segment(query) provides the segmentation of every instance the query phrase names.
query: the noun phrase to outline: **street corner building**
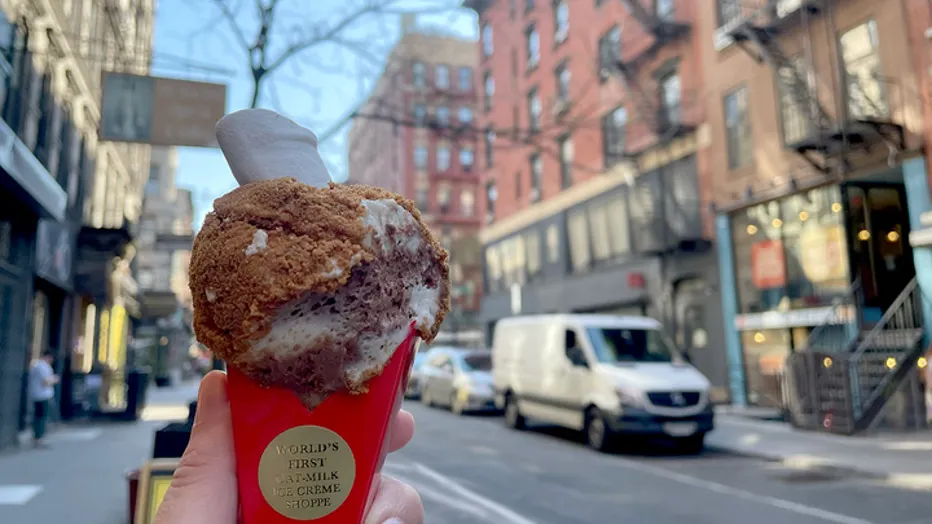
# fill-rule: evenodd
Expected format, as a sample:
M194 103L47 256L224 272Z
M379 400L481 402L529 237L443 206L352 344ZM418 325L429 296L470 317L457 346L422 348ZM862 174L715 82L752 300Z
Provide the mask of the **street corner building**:
M800 427L850 434L883 425L904 429L924 427L925 415L919 376L929 332L932 290L932 253L924 242L910 243L911 232L923 226L920 217L929 210L929 57L930 3L910 0L754 0L716 0L716 8L699 11L697 48L705 65L708 125L712 136L709 159L714 205L731 399L735 404L781 409Z
M701 44L710 38L700 25L705 3L681 0L649 2L501 1L475 0L468 3L480 16L479 71L482 92L477 121L481 131L480 170L484 196L478 203L484 226L480 236L485 264L485 287L480 314L489 337L497 320L515 315L569 312L647 315L661 320L677 344L714 385L715 401L727 400L727 371L714 219L709 205L714 198L713 139L705 97L706 75Z
M388 57L385 69L365 104L356 114L349 132L349 182L378 186L400 194L415 202L425 221L450 255L452 308L433 343L439 345L478 346L484 343L478 313L482 290L482 255L477 236L482 224L478 210L479 170L475 158L478 138L474 115L477 105L476 70L478 59L474 42L419 27L415 16L408 14L401 19L401 38Z
M62 377L52 418L65 419L75 416L91 404L105 411L122 410L127 403L126 370L130 353L128 346L134 317L139 315L131 269L134 225L141 209L141 187L148 171L149 147L144 145L118 145L97 140L101 71L118 67L145 74L151 52L154 1L143 1L115 10L87 3L41 0L3 2L0 12L0 43L5 51L0 58L0 137L4 146L0 150L0 448L14 444L32 414L25 387L29 363L49 349L56 355L55 370ZM131 23L109 23L106 17L118 17ZM99 380L84 381L92 372Z

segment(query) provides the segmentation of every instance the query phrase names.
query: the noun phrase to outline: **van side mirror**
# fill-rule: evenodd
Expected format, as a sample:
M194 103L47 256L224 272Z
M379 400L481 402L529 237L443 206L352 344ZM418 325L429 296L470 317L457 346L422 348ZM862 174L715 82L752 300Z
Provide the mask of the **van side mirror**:
M573 366L584 367L589 368L588 363L582 350L579 346L566 347L566 356Z

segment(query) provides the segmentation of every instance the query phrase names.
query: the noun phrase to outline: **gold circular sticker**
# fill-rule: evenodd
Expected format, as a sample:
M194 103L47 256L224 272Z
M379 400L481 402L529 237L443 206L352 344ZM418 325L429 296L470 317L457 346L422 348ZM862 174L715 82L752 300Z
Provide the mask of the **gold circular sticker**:
M346 441L336 433L323 427L309 425L292 428L278 435L264 451L259 464L259 485L265 499L277 512L289 518L297 520L314 520L332 513L346 500L352 488L356 472L354 456Z

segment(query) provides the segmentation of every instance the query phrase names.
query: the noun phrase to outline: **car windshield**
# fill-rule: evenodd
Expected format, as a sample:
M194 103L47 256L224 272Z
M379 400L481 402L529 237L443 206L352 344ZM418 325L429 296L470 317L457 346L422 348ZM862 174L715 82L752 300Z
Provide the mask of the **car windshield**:
M475 354L464 356L462 360L462 368L466 371L490 371L492 368L491 356L487 354Z
M675 352L661 332L656 330L616 328L589 328L587 331L599 362L608 363L649 362L672 362L675 357Z

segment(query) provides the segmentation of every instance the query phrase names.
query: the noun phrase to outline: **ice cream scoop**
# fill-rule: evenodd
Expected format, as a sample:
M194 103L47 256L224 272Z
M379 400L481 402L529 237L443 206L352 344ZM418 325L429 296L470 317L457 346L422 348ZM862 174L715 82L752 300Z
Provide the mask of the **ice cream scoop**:
M246 110L226 116L216 125L219 143L240 186L217 200L197 236L191 254L190 283L194 305L194 329L199 340L228 363L239 486L245 524L272 524L302 520L342 523L359 521L372 492L371 487L383 460L390 418L397 409L418 339L433 340L449 307L449 272L446 255L410 201L381 189L367 186L333 184L318 152L314 133L269 110Z

